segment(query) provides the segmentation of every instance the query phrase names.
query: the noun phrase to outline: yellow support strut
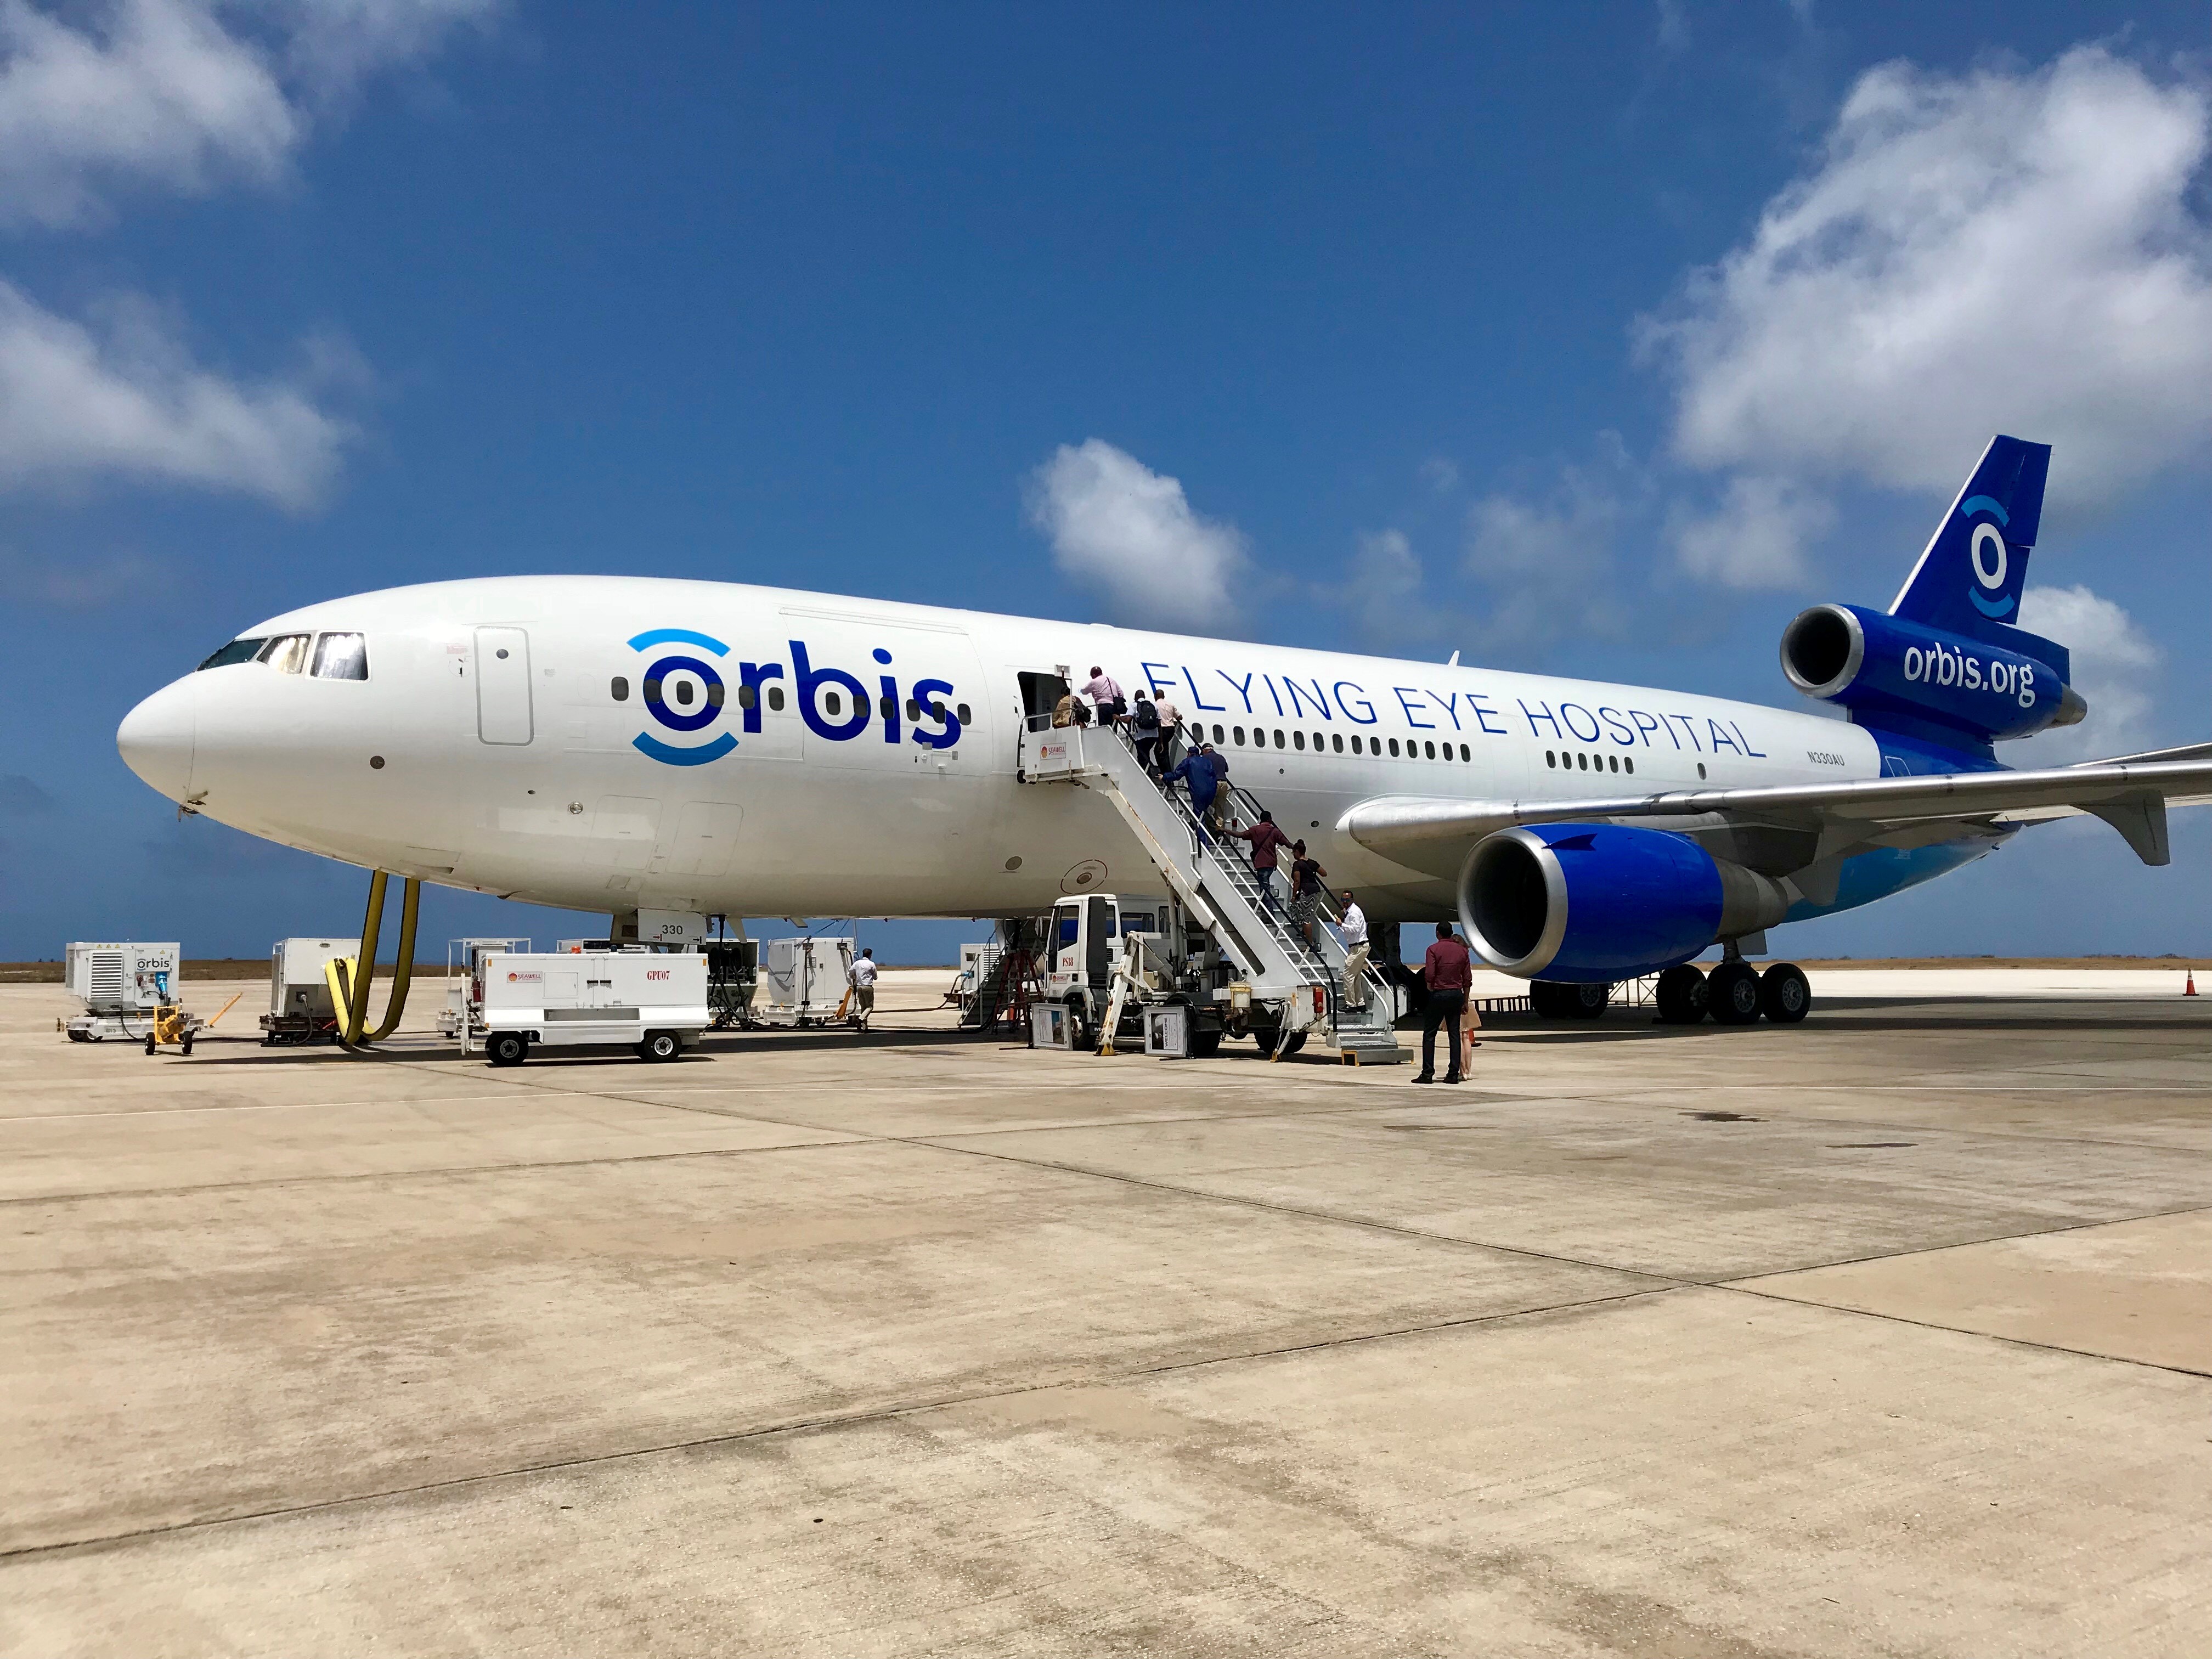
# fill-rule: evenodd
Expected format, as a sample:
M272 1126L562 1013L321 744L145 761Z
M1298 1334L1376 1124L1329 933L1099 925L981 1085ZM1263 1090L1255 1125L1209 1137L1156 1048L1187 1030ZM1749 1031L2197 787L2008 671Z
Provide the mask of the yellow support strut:
M404 1011L415 955L420 897L420 880L411 877L404 879L398 957L384 1018L374 1030L366 1030L368 1000L380 939L387 873L377 869L372 875L362 930L361 952L349 975L344 964L333 963L333 981L341 993L339 1005L343 1018L340 1042L349 1049L384 1040L396 1030Z

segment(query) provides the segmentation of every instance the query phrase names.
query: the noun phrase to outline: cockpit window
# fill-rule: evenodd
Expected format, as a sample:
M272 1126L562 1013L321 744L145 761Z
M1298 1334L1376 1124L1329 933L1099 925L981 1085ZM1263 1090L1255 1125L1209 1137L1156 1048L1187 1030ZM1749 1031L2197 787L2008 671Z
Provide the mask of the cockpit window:
M234 640L224 645L201 663L197 672L252 661L255 659L264 642L264 637L256 636Z
M322 634L317 640L311 673L319 678L364 681L369 678L364 635L335 632Z
M311 635L301 634L276 636L270 639L262 649L258 660L279 672L289 674L299 674L306 666Z

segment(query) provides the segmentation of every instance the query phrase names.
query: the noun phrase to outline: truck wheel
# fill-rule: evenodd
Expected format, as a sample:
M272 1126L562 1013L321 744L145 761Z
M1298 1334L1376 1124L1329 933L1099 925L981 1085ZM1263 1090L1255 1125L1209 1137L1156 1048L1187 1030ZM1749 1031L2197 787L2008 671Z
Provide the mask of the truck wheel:
M638 1046L637 1051L641 1058L648 1061L665 1062L678 1059L682 1050L681 1041L675 1033L667 1031L649 1031Z
M1282 1037L1274 1051L1285 1057L1297 1054L1305 1047L1308 1033L1302 1030L1289 1033Z
M514 1032L502 1032L493 1035L486 1042L486 1050L491 1064L496 1066L512 1066L522 1065L527 1057L528 1043L521 1034Z
M1710 989L1704 973L1690 964L1679 964L1662 972L1656 981L1654 995L1658 1018L1661 1023L1690 1024L1703 1021L1708 1010Z
M1809 984L1803 972L1794 964L1785 963L1771 966L1761 977L1759 994L1760 1009L1770 1022L1780 1024L1796 1023L1804 1019L1810 1006Z
M1189 1053L1191 1058L1213 1058L1218 1055L1223 1036L1223 1031L1216 1030L1193 1031L1189 1037Z
M1758 1019L1760 1011L1760 987L1758 971L1741 960L1722 962L1708 975L1711 1015L1718 1023L1729 1025L1748 1024Z

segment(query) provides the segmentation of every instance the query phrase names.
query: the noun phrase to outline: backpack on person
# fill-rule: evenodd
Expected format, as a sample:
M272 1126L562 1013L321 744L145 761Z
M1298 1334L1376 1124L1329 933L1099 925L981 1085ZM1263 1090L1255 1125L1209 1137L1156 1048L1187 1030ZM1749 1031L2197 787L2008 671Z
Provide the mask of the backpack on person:
M1160 723L1157 706L1148 700L1139 700L1132 720L1137 729L1143 732L1158 732Z

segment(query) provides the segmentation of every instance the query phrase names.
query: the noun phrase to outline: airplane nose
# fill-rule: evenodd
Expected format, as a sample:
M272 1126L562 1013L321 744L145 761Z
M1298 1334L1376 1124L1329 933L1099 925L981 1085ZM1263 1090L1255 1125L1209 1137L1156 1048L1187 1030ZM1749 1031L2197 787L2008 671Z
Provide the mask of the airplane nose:
M190 793L196 745L194 689L189 677L159 690L129 712L118 729L117 744L122 759L141 779L163 795L181 803Z

